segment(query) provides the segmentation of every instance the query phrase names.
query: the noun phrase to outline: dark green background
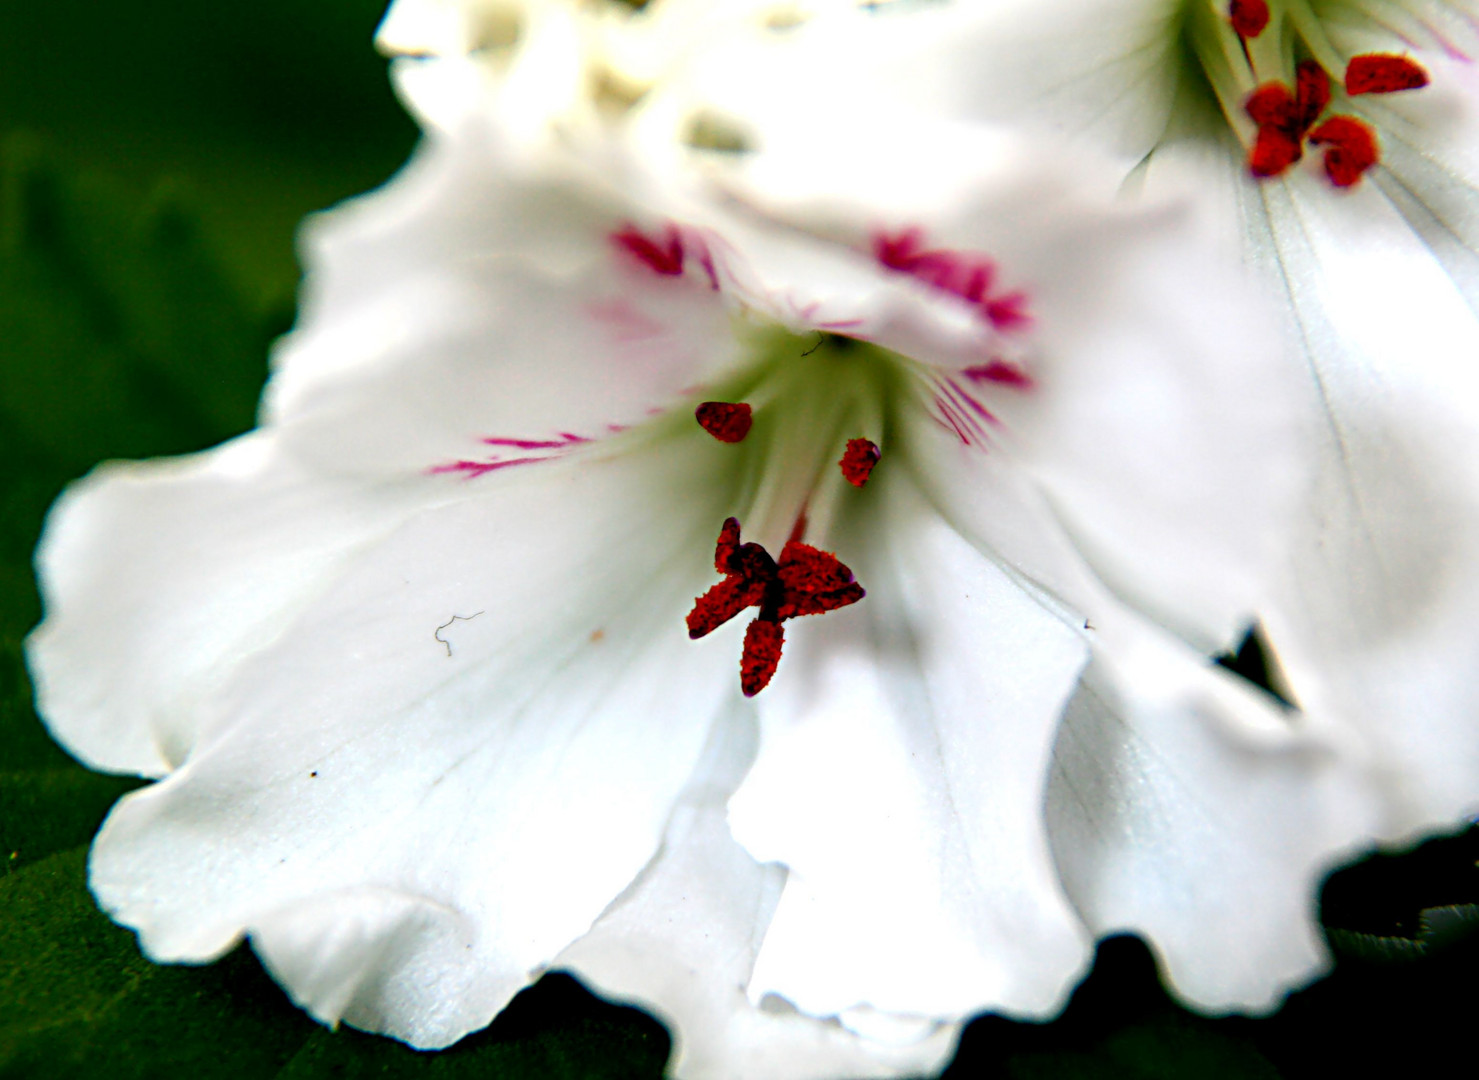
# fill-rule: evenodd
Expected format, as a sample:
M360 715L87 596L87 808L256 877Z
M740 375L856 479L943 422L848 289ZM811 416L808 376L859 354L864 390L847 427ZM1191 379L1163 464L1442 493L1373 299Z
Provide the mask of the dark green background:
M421 1055L383 1039L322 1029L291 1007L245 949L208 968L158 967L141 960L130 937L95 911L84 884L86 844L110 804L132 783L84 771L51 744L34 716L19 643L40 615L29 562L44 510L63 485L100 459L174 453L205 447L250 426L270 341L290 324L297 273L292 236L302 215L384 181L407 156L416 132L389 92L384 63L370 48L380 0L143 0L0 1L0 810L0 1077L226 1077L659 1077L669 1048L665 1031L646 1015L600 1003L567 977L553 976L519 998L492 1028L441 1054ZM1316 1077L1362 1065L1414 1076L1442 1076L1445 1050L1469 1063L1479 947L1464 931L1479 897L1478 845L1472 833L1431 843L1412 855L1375 858L1332 879L1322 909L1340 960L1335 976L1298 995L1273 1019L1201 1019L1168 1003L1144 946L1132 939L1111 940L1066 1015L1049 1026L983 1018L970 1027L950 1077Z

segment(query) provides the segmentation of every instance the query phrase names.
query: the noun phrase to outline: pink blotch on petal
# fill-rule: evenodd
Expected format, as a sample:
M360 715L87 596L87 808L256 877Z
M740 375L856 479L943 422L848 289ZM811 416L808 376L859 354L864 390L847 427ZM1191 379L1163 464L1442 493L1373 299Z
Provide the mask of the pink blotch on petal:
M630 255L653 272L663 276L678 276L683 273L685 252L682 236L676 226L669 224L665 226L663 236L659 239L654 239L641 231L633 224L628 223L611 236L612 243L620 250Z
M1031 322L1026 310L1027 296L1019 291L997 297L990 294L998 274L996 264L984 255L945 249L925 249L923 230L916 226L907 228L894 235L884 232L875 233L872 242L874 257L886 268L909 275L933 287L958 297L975 307L995 328L1006 331L1021 329Z
M1035 384L1031 376L1021 368L1001 360L993 360L986 364L969 367L962 370L962 374L973 382L987 382L1019 390L1032 390Z

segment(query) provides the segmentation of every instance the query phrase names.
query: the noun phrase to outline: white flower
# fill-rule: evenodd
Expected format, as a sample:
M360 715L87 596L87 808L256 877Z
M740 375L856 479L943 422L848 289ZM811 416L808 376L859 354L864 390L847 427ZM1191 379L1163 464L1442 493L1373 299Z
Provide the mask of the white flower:
M1479 84L1479 8L1470 0L1004 0L993 4L889 5L882 12L823 19L774 42L752 84L784 99L802 78L812 99L830 97L839 116L878 111L1034 122L1123 156L1127 191L1152 190L1169 179L1193 183L1222 204L1248 258L1284 296L1289 338L1299 344L1306 430L1318 462L1287 567L1259 615L1299 706L1343 726L1361 743L1372 780L1386 791L1380 838L1405 839L1479 811L1479 620L1479 407ZM699 72L687 106L763 115L732 92L736 61Z
M102 905L160 961L205 961L247 936L274 975L311 1014L436 1048L484 1025L541 970L567 966L608 994L643 1002L675 1027L678 1076L771 1078L910 1074L939 1066L962 1019L984 1008L1041 1017L1059 1008L1100 934L1127 926L1147 933L1183 994L1206 1005L1265 1007L1325 962L1313 919L1313 885L1335 854L1373 827L1374 803L1339 744L1206 660L1239 636L1272 562L1295 457L1280 349L1183 204L1113 205L1094 167L998 136L920 125L879 139L855 176L825 138L802 147L823 198L777 198L765 174L797 169L783 146L735 169L652 174L597 138L572 151L506 132L496 108L444 112L417 161L393 184L315 225L301 323L278 356L259 431L209 453L172 462L103 466L57 504L38 555L47 616L28 644L41 709L57 739L94 767L164 778L115 807L94 845L90 882ZM707 636L721 580L759 602ZM456 60L422 75L465 81Z

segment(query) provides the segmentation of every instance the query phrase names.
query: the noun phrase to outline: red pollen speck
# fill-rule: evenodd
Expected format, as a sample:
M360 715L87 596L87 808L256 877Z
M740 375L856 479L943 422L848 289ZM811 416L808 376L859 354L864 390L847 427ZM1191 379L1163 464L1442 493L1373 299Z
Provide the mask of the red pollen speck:
M1309 133L1309 141L1314 145L1326 145L1324 165L1327 176L1335 186L1344 188L1354 185L1368 169L1380 159L1374 131L1364 122L1348 116L1335 116L1325 121Z
M845 452L838 465L847 481L854 486L861 488L866 484L874 467L880 459L881 453L877 445L865 438L848 439Z
M708 401L700 404L695 411L697 422L714 438L725 443L738 443L746 437L752 426L752 407L746 403L731 403Z
M641 232L635 225L628 224L612 235L611 240L618 248L630 254L654 272L663 276L680 276L684 269L684 249L681 236L676 228L669 224L662 242L656 241Z
M746 631L741 661L741 687L745 697L753 697L766 687L776 671L782 652L784 632L780 622L766 619L762 617L752 621Z
M1389 54L1362 54L1351 58L1347 66L1345 78L1346 93L1353 96L1370 93L1389 93L1420 88L1429 84L1429 77L1425 69L1407 57Z
M1231 0L1229 7L1229 18L1236 33L1244 39L1255 38L1267 27L1270 16L1265 0Z

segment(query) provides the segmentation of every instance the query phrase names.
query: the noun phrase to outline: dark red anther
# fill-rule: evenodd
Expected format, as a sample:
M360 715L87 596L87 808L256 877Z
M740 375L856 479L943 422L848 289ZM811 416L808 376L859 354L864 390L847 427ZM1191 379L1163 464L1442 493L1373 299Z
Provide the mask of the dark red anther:
M741 668L742 690L750 697L767 685L779 661L783 640L781 623L787 619L832 611L863 599L864 591L847 568L835 556L795 540L787 541L778 565L760 544L740 542L740 526L734 517L724 522L716 547L715 565L726 577L697 600L686 618L690 638L703 637L750 606L759 606L759 614L747 630Z
M782 623L761 617L752 621L746 631L741 660L741 687L745 697L753 697L768 685L777 668L782 652L784 633Z
M839 463L841 471L848 482L854 486L861 488L867 483L874 467L880 459L881 453L877 445L865 438L848 439L845 452Z
M1242 38L1247 39L1256 38L1267 26L1270 16L1265 0L1231 0L1229 7L1229 18L1236 33Z
M762 603L766 595L766 582L747 579L737 574L731 574L699 597L685 619L691 640L701 638L733 618L748 607Z
M737 518L731 517L724 522L716 545L715 560L715 569L723 575L733 572L735 556L740 545L740 524Z
M680 276L684 270L684 248L681 236L676 226L668 225L662 240L658 242L643 233L634 225L628 224L611 236L612 242L620 249L630 254L654 272L663 276Z
M1269 82L1260 86L1250 94L1244 104L1245 112L1260 128L1270 126L1286 129L1295 127L1296 105L1294 96L1285 84L1278 82Z
M1329 74L1315 60L1304 60L1297 64L1295 86L1295 111L1294 122L1301 136L1312 126L1329 103L1331 92Z
M1303 157L1300 140L1287 134L1285 129L1272 125L1260 126L1254 147L1250 153L1249 162L1250 170L1255 177L1263 178L1279 175Z
M1345 77L1346 94L1353 96L1370 93L1389 93L1420 88L1429 84L1429 77L1425 69L1408 57L1390 54L1362 54L1351 58L1347 66Z
M1369 168L1380 159L1374 130L1363 121L1347 116L1334 116L1322 123L1308 134L1312 145L1326 145L1324 165L1327 176L1335 186L1344 188L1354 185Z
M709 401L700 404L695 411L695 416L700 426L719 441L733 444L743 440L752 426L752 410L750 404Z
M1282 83L1272 82L1260 86L1245 101L1244 108L1248 115L1258 126L1258 133L1249 157L1249 169L1256 178L1278 176L1302 158L1304 141L1310 129L1329 103L1331 90L1329 76L1319 64L1312 60L1304 60L1297 65L1294 91Z
M855 580L850 569L832 554L797 541L791 541L783 548L777 569L781 593L775 616L782 620L800 616L825 613L852 604L863 598L864 590Z

